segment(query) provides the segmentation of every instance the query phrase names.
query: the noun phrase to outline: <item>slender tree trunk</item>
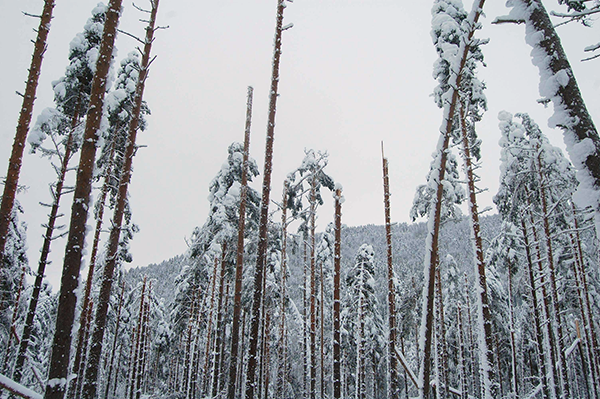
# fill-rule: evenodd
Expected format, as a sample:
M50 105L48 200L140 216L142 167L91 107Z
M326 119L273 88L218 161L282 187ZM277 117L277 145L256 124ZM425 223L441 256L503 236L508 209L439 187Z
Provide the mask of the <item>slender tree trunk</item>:
M268 124L267 131L264 169L259 230L259 241L254 280L254 289L251 324L249 354L246 380L245 399L254 399L254 393L256 386L255 378L257 359L260 317L260 306L263 295L262 288L262 281L266 264L267 248L268 217L271 182L273 149L277 96L278 98L279 68L281 52L281 38L283 30L283 13L285 6L284 0L277 0L278 4L277 8L276 29L274 44L274 51L270 94Z
M543 259L540 247L540 243L534 221L532 211L528 210L528 215L532 230L537 257L536 262L538 266L538 270L543 302L543 308L546 320L544 324L546 328L547 341L546 352L548 357L548 369L551 373L549 378L550 388L555 397L560 397L560 381L556 380L560 378L559 374L557 357L560 356L556 353L557 349L556 338L552 324L552 315L549 297L547 293L546 274L543 267ZM527 191L528 199L531 194ZM531 206L530 199L527 205Z
M509 295L508 301L509 307L509 317L511 352L511 389L513 397L516 398L518 397L519 388L518 384L517 361L517 356L514 319L513 296L512 266L513 265L509 263L507 270L508 281Z
M125 281L123 278L121 285L121 293L117 310L117 318L113 340L111 354L111 358L107 377L106 382L106 386L105 390L104 399L109 399L109 389L111 385L115 356L119 334L120 323L121 319L121 312L124 298L125 288Z
M93 243L85 289L82 305L82 311L80 317L80 325L78 331L77 344L72 373L78 375L85 370L85 365L81 360L83 353L88 346L87 338L85 338L89 331L88 318L90 321L91 309L89 306L92 286L100 237L104 211L104 205L107 195L115 148L115 144L116 138L113 138L111 145L110 161L106 174L99 201L100 206L97 217ZM68 395L71 398L76 398L75 395L80 393L82 388L83 378L76 378L76 391L71 390Z
M388 325L389 329L388 338L388 358L389 366L390 384L388 396L394 399L399 393L398 362L396 356L396 343L397 327L395 309L395 293L392 248L391 221L390 212L390 198L389 183L388 162L383 153L383 142L382 144L383 179L384 197L385 223L386 231L387 257L388 296Z
M29 306L25 324L22 335L14 371L13 376L14 381L20 382L22 375L22 370L25 363L27 351L31 335L33 331L33 325L46 266L48 263L48 257L53 236L61 198L63 193L64 183L72 150L73 142L73 133L79 120L79 111L81 104L81 98L80 96L75 114L71 121L71 128L68 135L64 153L62 157L61 167L53 194L54 199L47 224L37 272L31 297L29 302Z
M280 339L278 349L279 365L277 387L277 399L282 399L285 391L285 366L286 362L285 353L285 330L286 323L285 312L286 304L287 264L287 206L289 185L289 181L287 179L284 181L282 207L282 232L281 255L281 283L280 334Z
M247 176L250 138L250 134L252 111L253 89L250 85L248 89L244 144L243 164L241 182L241 187L239 217L236 265L233 314L231 336L232 336L228 391L228 399L235 399L235 395L237 376L237 368L239 339L240 319L242 306L241 301L243 273L244 244L245 222L245 218L247 194Z
M224 307L223 302L226 276L225 272L226 268L226 263L225 259L226 255L226 243L222 243L221 246L222 253L219 290L217 309L217 320L215 334L216 337L214 350L215 355L214 357L212 385L212 397L216 397L218 390L219 372L220 368L219 368L221 356L222 336L222 330Z
M239 377L236 389L238 395L241 395L243 384L244 382L242 377L243 375L245 361L244 363L244 356L246 324L246 312L243 312L242 321L241 343L240 350L240 359L238 373Z
M140 347L140 342L142 331L142 319L143 307L145 298L146 282L146 277L144 277L142 289L140 297L140 305L138 313L138 321L137 326L135 330L135 339L132 339L132 355L130 358L130 378L128 382L129 386L129 398L133 399L135 390L137 374L136 370L139 357Z
M334 221L335 225L334 230L335 239L334 250L334 273L333 282L334 286L333 299L333 393L335 399L340 399L342 394L341 367L341 350L340 346L341 342L340 325L340 290L341 268L341 202L342 198L341 189L337 188L335 194L335 214Z
M316 276L315 253L315 239L316 217L316 177L314 171L311 183L310 200L310 391L309 395L310 399L316 399L316 378L317 368L316 345Z
M12 316L12 318L9 330L8 339L6 346L3 367L5 374L9 374L8 369L9 364L11 356L12 339L14 335L18 339L16 332L16 323L19 312L19 306L22 293L23 290L26 271L26 267L23 266L18 289ZM17 344L21 343L18 340Z
M208 319L207 331L206 346L205 350L204 373L204 377L202 387L202 391L204 394L208 394L210 387L210 374L212 358L210 350L212 342L212 337L214 305L215 299L217 279L218 260L215 256L214 262L212 283L211 294L210 311Z
M439 333L438 337L439 343L439 349L441 353L439 352L441 372L441 381L438 379L438 393L440 396L443 391L443 398L449 398L449 389L448 366L448 351L446 339L446 332L443 301L441 275L439 267L436 274L437 285L438 291L437 295L438 299L439 325Z
M93 171L95 162L96 146L98 138L98 132L101 120L108 73L110 66L122 0L111 0L106 15L106 20L95 73L92 84L90 104L87 116L73 201L68 239L65 253L55 331L49 368L48 381L45 391L44 399L63 399L67 386L61 381L66 381L69 367L71 340L71 332L74 320L77 299L75 291L77 289L84 245Z
M118 247L123 216L127 199L127 192L131 176L133 158L145 83L150 62L150 53L154 37L156 17L160 0L151 0L152 8L146 32L144 47L136 89L134 104L132 111L132 117L130 122L127 146L125 153L125 159L120 178L119 187L110 235L108 248L107 259L104 269L97 310L95 318L95 324L89 356L89 365L86 371L86 379L83 391L83 398L90 399L96 397L99 363L101 354L108 307L113 280L113 276L118 256Z
M558 369L560 374L561 384L561 391L564 396L569 396L570 392L567 368L567 363L564 350L564 334L562 324L562 319L559 307L558 298L558 291L556 281L556 274L553 255L553 248L552 244L548 210L548 202L545 185L549 183L543 174L541 161L538 154L536 158L537 173L539 177L540 188L539 195L541 197L543 229L546 243L546 252L550 283L550 289L557 336L555 343L557 351L559 355Z
M324 317L325 319L324 310L324 283L323 262L320 262L320 353L320 397L325 399L325 369L324 358L325 354L324 337Z
M184 361L185 367L183 371L183 379L185 387L186 398L190 398L190 383L192 376L191 377L192 369L191 371L192 355L193 351L194 351L192 342L194 341L193 333L194 331L194 320L196 316L196 311L198 300L198 291L194 289L194 293L190 309L190 315L188 321L188 328L186 344L185 351L185 359Z
M476 197L475 176L473 168L470 144L468 137L464 109L460 105L459 114L461 126L463 156L469 196L469 208L471 219L471 236L475 258L475 264L477 280L475 291L479 294L477 298L478 307L479 329L484 331L479 331L480 373L482 377L484 398L489 399L498 397L498 388L501 382L496 376L499 365L494 361L492 330L492 319L489 305L482 238L477 201Z
M428 399L430 387L430 361L434 308L435 271L439 264L438 247L443 189L442 183L445 175L448 145L453 126L455 111L458 104L459 93L457 89L460 85L461 77L469 52L469 44L474 34L485 0L479 0L473 3L473 8L467 19L469 30L466 39L461 41L456 62L453 68L449 84L450 89L449 97L451 101L445 105L442 126L438 146L440 152L439 159L439 164L433 176L433 181L437 182L436 195L430 208L430 213L428 221L428 229L427 246L425 258L425 278L420 339L423 343L419 380L420 381L419 396L424 399Z
M458 307L458 327L459 333L458 337L459 341L459 360L458 364L459 368L459 377L461 394L460 397L462 399L468 399L468 388L466 376L465 351L465 342L463 321L461 304L459 302Z
M548 372L549 369L552 373L552 367L547 368L546 363L546 357L550 354L546 354L542 326L542 317L540 313L540 309L537 298L537 286L535 277L533 257L531 251L531 247L529 242L527 226L524 218L521 219L521 227L526 254L529 276L529 283L531 290L532 307L534 311L534 320L538 353L538 362L541 374L540 378L543 384L543 394L544 398L550 398L550 390L552 390L552 394L554 394L553 387L553 374L549 377Z
M219 349L221 345L221 334L223 314L223 302L225 282L225 274L226 264L225 260L226 244L222 243L222 250L221 267L219 279L219 290L217 306L217 318L215 332L215 339L213 367L212 385L210 391L213 397L217 396L218 384L218 374L220 357L220 353Z
M36 92L44 54L46 50L46 41L50 28L53 10L55 4L54 0L46 0L43 9L40 19L34 50L31 62L24 95L8 168L0 208L0 264L3 264L4 253L6 241L8 237L8 232L17 189L25 144L32 116L33 107L36 96ZM6 273L6 270L1 270L2 274Z

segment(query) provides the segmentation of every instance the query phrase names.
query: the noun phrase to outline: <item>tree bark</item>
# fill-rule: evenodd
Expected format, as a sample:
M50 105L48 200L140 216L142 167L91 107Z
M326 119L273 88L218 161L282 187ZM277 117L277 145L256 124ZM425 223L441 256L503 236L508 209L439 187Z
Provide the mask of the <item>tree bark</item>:
M231 334L232 338L228 390L228 399L235 399L239 340L239 336L241 312L242 306L241 302L243 271L245 218L247 195L247 176L250 140L250 134L252 111L253 89L250 85L248 88L246 117L244 141L243 166L242 170L238 233L234 298L233 317Z
M314 171L311 182L310 201L310 390L309 395L310 399L316 399L316 370L317 366L316 349L316 276L315 253L315 239L316 217L316 177Z
M223 312L223 303L225 282L226 274L225 276L226 263L225 258L226 248L226 244L222 243L222 251L221 268L219 280L219 291L217 309L217 320L215 334L216 339L214 349L215 354L213 363L212 393L212 397L216 397L218 392L219 368L221 353L222 336L221 332L222 328Z
M3 264L4 252L10 224L12 211L14 204L19 178L25 144L31 120L34 103L36 96L36 92L44 54L46 50L46 42L51 23L53 9L55 4L54 0L46 0L44 4L39 26L33 54L29 70L23 102L21 108L5 182L4 189L0 206L0 264ZM1 270L3 275L6 270Z
M254 399L254 392L256 387L255 376L256 372L260 317L260 307L263 295L262 288L262 283L266 263L267 251L268 215L269 208L272 168L273 147L277 98L278 96L279 68L281 52L281 38L283 30L283 13L285 6L284 0L277 0L278 4L277 9L276 28L270 93L268 122L266 142L264 170L259 228L259 241L254 280L254 289L251 322L249 355L246 379L245 399Z
M340 346L341 340L340 327L340 290L341 268L341 197L342 199L341 189L336 189L335 196L335 214L334 221L335 225L334 230L335 239L334 250L334 276L333 281L334 285L333 300L333 389L334 399L340 399L342 394L341 367L341 353Z
M388 161L383 152L383 141L382 143L383 180L384 198L385 224L386 232L387 256L388 297L388 325L389 329L388 340L388 356L390 379L389 397L394 398L399 394L398 362L396 356L396 338L397 332L394 276L392 250L391 217L390 214L390 201L389 180Z
M284 182L282 205L282 232L281 255L281 283L280 334L280 338L278 350L279 364L277 387L277 399L282 399L285 391L286 376L286 361L285 328L286 324L285 311L286 304L287 262L287 207L289 184L287 178Z
M106 381L106 385L104 397L105 399L109 399L109 389L111 385L113 369L114 369L114 362L117 345L118 339L121 316L121 312L124 298L125 288L125 282L123 279L121 286L121 293L117 310L117 320L113 340L111 354L111 359L109 365L108 375Z
M136 86L134 105L131 118L123 168L120 176L119 187L109 240L106 262L103 273L101 289L99 295L99 301L95 317L95 324L89 356L89 365L86 370L86 379L83 391L83 398L90 399L96 397L99 364L102 351L104 333L114 273L118 256L118 250L122 221L127 200L127 192L131 176L132 164L144 89L150 62L150 53L154 37L156 17L160 0L151 0L152 7L146 33L138 80Z
M67 386L61 381L66 381L69 365L71 341L71 332L74 319L77 299L75 293L78 283L86 231L86 225L90 200L91 184L96 152L96 145L102 114L107 78L112 58L113 49L120 12L122 0L111 0L106 16L102 40L96 65L96 72L93 79L89 109L87 115L84 137L82 145L74 195L68 239L66 246L56 322L56 330L54 336L48 376L48 381L45 391L44 399L63 399Z
M501 382L497 377L497 371L499 366L495 364L493 349L492 320L488 298L484 254L476 195L475 178L470 146L465 118L464 109L460 106L459 113L465 174L467 175L467 184L469 197L469 210L471 218L471 237L475 259L476 274L478 283L475 287L475 291L479 294L478 299L478 316L484 330L477 334L480 338L478 342L480 353L480 372L482 377L485 399L498 397L498 388Z
M537 287L534 270L534 263L533 256L528 236L528 231L524 217L521 221L521 226L527 258L531 291L532 302L532 306L534 310L534 314L536 330L536 336L538 347L538 352L540 355L538 360L540 365L543 383L543 392L545 397L549 398L556 395L555 389L554 378L555 373L554 368L554 362L547 363L547 359L553 360L553 356L552 351L546 354L546 348L544 344L544 339L542 325L549 323L543 321L538 305L537 294ZM539 283L544 284L543 277ZM544 304L546 301L546 297L544 292ZM532 227L535 235L535 229L533 225ZM537 241L536 236L533 241Z

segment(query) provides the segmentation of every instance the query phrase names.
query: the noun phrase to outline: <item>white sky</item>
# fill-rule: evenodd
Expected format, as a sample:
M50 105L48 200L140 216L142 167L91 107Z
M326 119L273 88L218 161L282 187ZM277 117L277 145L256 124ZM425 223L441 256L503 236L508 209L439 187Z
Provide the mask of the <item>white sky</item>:
M294 27L284 33L276 130L272 200L280 200L283 177L301 163L304 148L329 151L328 173L344 186L343 223L350 225L383 224L380 141L384 140L390 164L393 221L406 222L416 186L424 182L441 123L441 113L429 96L436 84L431 75L436 55L430 39L431 1L371 0L297 0L286 9L284 23L294 23ZM275 0L227 0L217 1L161 0L158 23L171 27L158 33L152 52L158 56L151 70L144 97L152 110L148 130L138 136L138 143L146 146L136 155L130 192L135 221L142 228L132 244L135 266L158 262L184 252L193 227L204 224L208 209L208 184L225 160L229 143L243 140L247 85L255 86L251 153L262 171L276 4ZM562 133L546 128L551 111L538 104L538 70L530 63L530 49L524 42L524 27L511 25L493 26L489 22L508 11L499 1L489 1L485 8L487 15L478 36L492 40L483 50L488 68L480 69L480 78L486 82L489 110L477 130L483 141L482 186L490 189L479 197L481 207L492 205L491 198L497 189L499 157L497 115L500 110L530 113L544 129L554 144L562 147ZM42 9L42 0L0 0L0 53L0 176L5 174L21 102L15 91L23 92L37 20L21 15L22 10L36 15ZM53 105L50 82L62 76L68 61L69 42L83 27L97 1L57 0L32 123L43 108ZM54 178L47 160L35 155L25 155L20 183L30 188L18 197L25 209L22 219L28 222L29 262L36 269L47 210L38 205L38 201L51 202L47 184ZM597 124L600 119L600 60L582 63L584 46L600 42L600 22L592 30L573 24L560 28L560 33L588 107ZM60 277L65 241L56 241L47 273L56 290ZM120 29L142 36L144 26L136 20L142 16L126 1ZM118 39L117 62L136 46L133 40L122 35ZM333 207L329 194L319 219L321 230L332 219ZM62 212L69 213L71 197L63 200ZM545 2L548 9L559 9L555 0ZM253 185L260 192L261 175Z

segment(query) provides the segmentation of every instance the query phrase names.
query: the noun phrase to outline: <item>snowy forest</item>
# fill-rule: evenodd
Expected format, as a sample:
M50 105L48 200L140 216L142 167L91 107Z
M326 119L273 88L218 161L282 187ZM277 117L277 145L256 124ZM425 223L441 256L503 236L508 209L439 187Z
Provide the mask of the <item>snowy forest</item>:
M51 30L55 0L45 0L40 15L25 14L39 21L25 89L17 98L21 105L0 206L0 398L59 399L354 398L464 398L600 398L600 138L556 28L569 22L591 28L600 12L600 0L558 0L557 11L548 11L541 0L508 0L505 14L489 22L494 25L523 25L533 67L539 71L539 96L530 102L553 110L547 125L562 131L564 143L555 143L528 109L498 112L496 134L500 157L500 180L491 206L481 206L483 155L479 124L488 109L485 80L479 79L488 40L480 35L486 0L474 0L469 10L461 0L432 0L430 34L437 58L431 68L435 87L431 95L440 123L428 171L419 186L402 188L415 194L410 210L395 206L389 182L400 178L389 170L395 161L385 143L377 140L381 219L358 227L344 223L345 186L357 177L332 172L330 149L303 148L299 165L277 173L276 120L286 37L295 25L284 20L287 7L302 7L302 0L273 0L275 21L263 166L250 153L256 88L245 86L245 125L239 127L239 138L223 148L210 148L222 161L209 185L207 218L186 234L187 250L167 260L133 268L132 242L140 231L131 197L134 156L145 147L137 138L152 122L152 106L145 95L146 83L162 76L150 73L158 56L152 47L170 27L159 24L159 0L131 5L145 29L140 37L118 25L126 5L120 0L96 4L70 44L64 74L52 82L53 105L34 113L39 80ZM43 243L35 260L28 254L28 210L20 201L28 190L19 180L26 153L44 159L55 177L45 198L38 200L45 213ZM51 251L62 253L60 287L52 287L48 280ZM599 62L600 44L582 34L587 63ZM117 54L116 37L125 34L138 46ZM396 213L408 214L412 222L391 222ZM177 185L163 188L176 196Z

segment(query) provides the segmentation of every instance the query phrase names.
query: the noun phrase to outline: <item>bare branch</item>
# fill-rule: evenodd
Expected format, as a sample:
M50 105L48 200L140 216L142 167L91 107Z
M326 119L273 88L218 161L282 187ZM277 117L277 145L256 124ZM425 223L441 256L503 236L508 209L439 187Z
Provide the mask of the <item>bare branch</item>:
M135 4L135 3L132 2L132 6L138 10L142 12L150 14L151 12L151 11L143 9Z
M32 14L22 11L23 15L26 16L32 17L35 18L40 18L43 16L39 15Z
M141 39L134 35L120 29L117 29L118 32L130 37L134 39L143 44L145 44L145 42Z

